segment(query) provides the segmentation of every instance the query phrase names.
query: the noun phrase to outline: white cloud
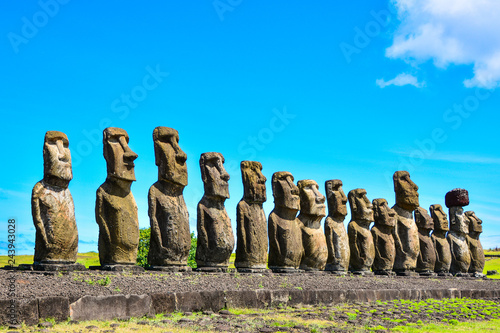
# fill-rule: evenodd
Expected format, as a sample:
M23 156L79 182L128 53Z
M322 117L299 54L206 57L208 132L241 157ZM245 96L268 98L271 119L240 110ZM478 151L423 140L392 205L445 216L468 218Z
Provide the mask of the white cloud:
M500 1L494 0L391 0L396 7L401 24L395 32L393 43L386 51L386 55L390 58L403 59L409 63L416 64L431 60L438 68L446 68L449 64L464 65L473 65L473 78L463 80L466 87L475 87L494 88L500 86L500 21Z
M480 156L469 154L470 155L465 154L445 153L434 152L433 154L429 154L429 156L426 156L426 159L431 160L444 161L458 163L490 165L500 165L500 158L484 156ZM393 153L409 157L412 156L412 152L402 151L392 151Z
M410 74L404 73L402 73L398 75L393 79L386 81L383 79L378 79L377 78L376 83L380 88L384 88L391 85L400 86L408 85L412 85L419 88L424 86L426 84L423 82L418 82L418 79L414 76Z

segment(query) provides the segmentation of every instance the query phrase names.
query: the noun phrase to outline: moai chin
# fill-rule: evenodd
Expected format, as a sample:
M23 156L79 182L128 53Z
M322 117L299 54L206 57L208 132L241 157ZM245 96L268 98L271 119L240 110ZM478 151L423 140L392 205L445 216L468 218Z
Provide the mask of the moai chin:
M394 275L393 268L395 257L395 245L393 235L393 230L396 224L397 219L397 215L395 211L389 207L387 201L382 198L372 200L374 216L374 225L371 229L375 250L375 256L372 268L375 274L380 275Z
M213 152L201 154L200 161L199 160L202 178L204 185L204 194L197 207L197 221L198 239L197 244L196 259L198 270L213 271L226 271L229 264L229 259L234 248L235 242L230 219L224 205L225 201L229 198L228 181L230 178L223 165L225 160L221 153Z
M371 203L366 196L366 190L362 189L354 189L349 192L348 197L351 210L351 220L348 225L348 231L350 250L350 271L356 274L371 274L370 270L375 258L375 251L372 234L369 229L370 224L374 221L373 208Z
M394 265L394 270L397 274L405 276L414 274L413 272L416 268L418 254L420 250L419 245L418 229L413 218L413 212L419 205L419 200L418 187L410 178L408 171L396 171L393 176L396 203L392 208L397 212L397 222L393 232L395 242L396 254Z
M414 212L415 217L415 221L418 229L419 234L420 250L419 255L417 261L417 266L416 270L420 275L429 276L435 275L434 270L435 270L436 256L434 245L429 233L434 229L434 223L432 218L427 212L427 210L419 206Z
M151 231L150 246L148 257L148 263L152 269L171 271L189 271L187 264L191 242L188 211L183 196L183 191L188 182L186 161L187 157L179 145L179 136L177 130L166 127L156 127L153 132L153 137L155 156L155 163L158 168L158 180L150 187L148 195L148 213L150 220Z
M348 271L349 267L350 255L349 241L346 229L343 223L347 214L347 198L342 188L343 184L341 180L335 179L333 180L325 181L325 190L328 206L328 216L326 217L324 227L328 252L328 257L325 270L331 271L337 274L343 274Z
M471 262L471 257L467 241L467 235L469 231L469 222L464 213L463 206L467 206L469 203L468 192L463 189L454 189L446 194L445 201L446 205L449 209L450 229L447 235L447 238L450 245L452 260L450 268L450 272L455 275L462 276L468 276L468 272Z
M268 266L273 270L279 272L292 272L297 270L303 257L304 251L302 243L302 233L299 224L300 223L296 217L300 207L300 202L299 191L297 187L294 183L294 179L291 173L283 171L274 173L272 179L272 187L275 206L268 219L269 247Z
M471 256L471 263L468 272L478 277L482 277L485 264L485 260L484 251L481 243L479 237L482 232L482 221L475 215L474 211L468 211L464 213L469 223L469 232L467 236L467 241L469 249Z
M36 233L34 261L35 269L43 269L44 265L58 264L69 265L76 263L78 246L78 232L75 218L74 205L68 186L72 178L71 158L68 138L64 133L57 131L48 131L45 135L43 148L44 170L44 175L42 180L34 185L31 202L32 208L32 215Z
M139 228L137 206L131 190L131 185L135 181L134 160L139 156L128 147L129 137L126 131L119 128L110 127L103 130L103 154L107 164L107 177L105 181L98 189L96 193L96 207L95 211L96 221L99 226L99 240L98 245L101 268L114 270L125 265L132 265L136 264L139 239ZM139 266L134 267L139 270Z
M244 195L237 206L237 241L235 262L235 266L239 271L246 272L254 272L261 271L266 269L268 244L267 225L266 217L263 208L263 204L266 200L266 178L262 173L262 167L261 163L253 161L242 161L240 165L244 189Z
M300 180L297 184L299 189L300 205L300 211L298 218L302 232L302 242L304 250L304 255L301 261L300 268L307 271L313 271L324 270L328 257L328 251L325 236L321 228L321 221L326 215L325 197L320 193L318 184L313 180Z
M451 256L450 245L447 238L446 239L446 234L449 230L448 223L448 218L441 205L437 204L430 206L429 210L432 218L433 218L434 229L432 233L431 238L433 242L434 247L436 256L436 261L434 271L440 275L445 276L450 274L449 272L451 264Z

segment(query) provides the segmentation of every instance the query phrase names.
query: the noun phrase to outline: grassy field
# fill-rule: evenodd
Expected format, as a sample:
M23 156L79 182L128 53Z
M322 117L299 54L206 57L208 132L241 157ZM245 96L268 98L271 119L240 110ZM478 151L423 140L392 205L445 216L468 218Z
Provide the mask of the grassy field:
M85 253L79 253L77 256L77 262L82 264L86 267L92 266L99 265L98 253L94 252L89 252ZM16 265L23 264L33 264L33 255L18 255L15 257ZM8 265L9 256L0 256L0 267Z

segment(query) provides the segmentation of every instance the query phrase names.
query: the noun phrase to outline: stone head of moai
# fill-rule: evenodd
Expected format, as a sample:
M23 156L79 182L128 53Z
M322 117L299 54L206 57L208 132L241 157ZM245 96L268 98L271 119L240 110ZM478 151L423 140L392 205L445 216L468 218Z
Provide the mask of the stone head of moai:
M414 216L416 224L418 229L425 230L427 233L434 229L434 222L432 217L428 214L427 210L421 207L418 207L414 212Z
M155 157L155 163L158 167L158 179L170 182L184 187L188 184L187 167L186 162L187 156L183 150L179 147L179 136L177 130L166 127L156 127L153 132L153 136Z
M419 196L418 191L419 187L410 179L410 174L406 171L396 171L393 176L394 187L396 200L396 204L401 208L408 211L414 211L419 205Z
M474 211L468 211L464 213L469 222L469 235L471 236L475 236L481 234L483 230L482 227L482 220L477 217Z
M365 189L354 189L349 192L348 195L349 204L351 209L351 220L359 222L370 222L374 221L373 207L372 204L366 195L367 193Z
M202 153L199 161L202 178L204 185L205 196L220 198L225 200L230 197L228 187L228 181L230 178L224 167L225 159L221 153L214 152Z
M390 208L387 201L382 198L378 199L374 199L372 202L375 225L379 226L383 226L392 228L395 227L397 219L397 214L394 209Z
M240 165L242 176L244 188L244 199L248 202L262 203L267 200L266 191L266 184L267 179L262 173L262 165L260 162L252 161L242 161Z
M299 189L300 205L300 214L302 214L325 217L326 215L326 211L325 198L319 191L319 187L316 181L312 180L300 180L297 184Z
M449 230L447 214L446 214L441 205L437 204L433 204L435 205L431 205L429 210L434 223L434 230L440 232L438 231L443 231L445 232Z
M450 226L450 230L454 231L459 233L468 234L469 230L469 220L465 216L463 207L469 204L468 190L456 188L448 192L445 197L445 203L449 210Z
M45 135L43 152L44 166L44 181L49 184L61 187L66 188L73 177L72 174L71 157L69 148L69 142L67 137L64 133L57 131L48 131Z
M108 178L110 177L127 181L135 181L134 160L139 156L135 153L134 153L128 145L129 141L129 137L126 131L120 128L110 127L103 130L103 154L107 164L107 172Z
M300 208L300 202L299 191L298 187L294 183L294 176L289 172L284 171L280 172L274 172L272 179L272 188L275 206L279 207L283 207L292 210L298 211Z
M333 217L341 218L345 218L347 214L347 197L344 192L342 188L343 184L341 180L335 179L333 180L329 180L325 182L325 188L328 206L328 214Z

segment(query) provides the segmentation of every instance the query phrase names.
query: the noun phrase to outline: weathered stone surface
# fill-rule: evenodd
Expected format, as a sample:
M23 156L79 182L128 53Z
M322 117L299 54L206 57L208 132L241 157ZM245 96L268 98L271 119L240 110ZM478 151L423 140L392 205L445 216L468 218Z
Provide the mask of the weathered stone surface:
M482 221L475 215L474 211L467 211L464 216L468 219L469 225L469 233L467 236L467 241L469 249L471 256L471 263L469 269L469 273L483 274L485 263L485 257L483 248L481 243L479 237L482 232Z
M235 242L230 219L224 206L225 199L229 198L228 181L230 177L224 168L224 158L220 153L213 152L201 154L200 161L200 165L205 194L198 204L197 211L197 224L198 236L196 256L196 260L198 267L214 267L227 268L229 264L229 259L234 247Z
M136 202L130 189L133 181L135 181L134 162L138 155L133 152L128 145L129 139L128 135L124 129L110 127L103 130L103 151L107 164L107 179L98 189L96 195L96 208L95 212L97 224L99 225L99 257L101 266L108 264L135 264L136 260L139 241L139 228Z
M339 272L345 272L349 269L350 253L349 242L347 232L343 222L347 213L347 198L342 188L342 180L333 179L325 182L325 188L327 199L329 215L326 218L324 227L328 252L328 257L325 270Z
M366 190L362 189L354 189L349 192L348 197L351 210L351 220L348 226L348 231L350 251L350 271L357 272L365 272L370 270L375 258L375 251L372 234L369 229L370 224L374 221L372 205L366 195Z
M435 250L436 258L434 272L444 274L449 272L450 267L451 263L451 256L450 245L446 237L446 234L449 229L448 224L448 218L441 205L436 204L430 206L430 213L434 223L434 230L431 236Z
M450 272L454 274L463 274L467 273L471 262L471 257L467 241L467 235L469 231L468 219L465 218L463 208L459 206L453 206L449 208L450 226L450 230L447 235L447 239L450 245L452 260L450 268Z
M304 255L300 264L300 269L308 270L324 270L328 257L328 249L326 243L326 238L321 228L321 221L326 215L325 197L320 193L318 184L312 180L300 180L298 183L300 202L300 211L298 218L302 232L302 242L304 250Z
M131 317L141 317L152 314L153 312L151 297L147 295L111 295L109 296L84 296L75 302L70 304L70 316L72 320L82 321L85 320L100 320L123 319L127 319Z
M387 201L384 199L374 199L372 203L374 215L374 221L375 223L371 230L375 249L375 256L372 268L375 273L379 274L383 274L383 272L391 272L393 268L395 257L395 245L393 235L393 230L395 226L397 218L395 211L389 207Z
M150 187L148 198L151 232L150 249L148 255L148 265L153 266L187 267L187 261L191 244L189 221L189 214L183 196L183 191L188 182L187 174L186 155L179 145L179 136L177 130L167 127L156 127L153 132L153 136L156 164L158 168L158 181Z
M50 297L43 297L38 299L38 311L40 319L53 318L57 321L64 321L70 316L69 309L69 300L67 297L55 296Z
M186 311L194 312L206 310L218 311L225 307L225 302L224 291L202 291L200 292L188 292L176 293L176 309L179 311L188 312Z
M76 262L76 258L78 247L78 233L76 223L73 199L68 188L69 183L72 178L71 158L68 138L64 133L56 131L48 131L45 135L43 151L44 165L44 176L42 180L35 184L32 193L31 203L33 220L36 231L34 263L57 264L67 264Z
M414 212L415 217L415 221L419 232L420 250L419 255L417 260L417 264L416 271L420 273L429 273L434 272L436 259L436 256L433 242L430 236L430 232L433 230L434 226L433 220L427 212L427 210L419 206Z
M253 161L242 161L240 165L244 188L244 195L237 206L237 242L235 264L235 268L248 268L265 269L267 262L268 241L267 228L267 220L263 208L263 204L266 200L266 178L262 173L262 167L261 163Z
M413 218L413 212L419 205L419 200L418 187L410 178L408 171L396 171L393 176L395 194L396 198L396 204L392 208L397 212L397 222L393 232L396 250L396 256L393 269L400 274L406 271L414 271L416 267L417 259L420 250L419 245L418 229Z
M155 293L150 295L153 309L155 314L164 313L171 313L175 311L176 309L176 300L175 293L168 293L164 292L166 293Z
M455 207L453 206L458 206L463 207L469 205L469 198L468 191L464 189L456 188L446 193L445 198L445 203L448 208Z
M5 326L14 325L18 325L24 322L27 325L34 325L39 322L38 309L38 299L21 299L17 300L11 299L0 299L0 308L4 311L0 311L0 325Z
M296 269L299 267L304 251L302 243L302 233L296 216L300 206L299 190L294 183L294 179L291 173L282 171L274 173L272 179L272 187L275 206L268 219L269 247L269 255L268 264L270 269Z

